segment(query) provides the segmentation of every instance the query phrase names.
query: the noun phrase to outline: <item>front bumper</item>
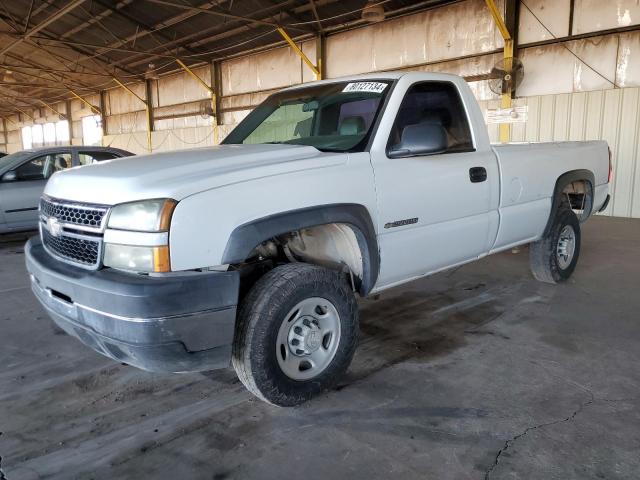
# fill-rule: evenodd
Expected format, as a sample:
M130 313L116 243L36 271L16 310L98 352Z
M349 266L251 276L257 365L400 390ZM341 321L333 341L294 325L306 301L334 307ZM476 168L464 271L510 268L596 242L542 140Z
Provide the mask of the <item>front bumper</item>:
M175 372L201 371L227 367L230 363L239 286L238 272L224 272L194 273L158 277L129 274L110 269L90 271L72 266L56 260L45 252L39 238L29 239L25 247L26 264L31 280L32 291L59 327L103 355L148 371Z

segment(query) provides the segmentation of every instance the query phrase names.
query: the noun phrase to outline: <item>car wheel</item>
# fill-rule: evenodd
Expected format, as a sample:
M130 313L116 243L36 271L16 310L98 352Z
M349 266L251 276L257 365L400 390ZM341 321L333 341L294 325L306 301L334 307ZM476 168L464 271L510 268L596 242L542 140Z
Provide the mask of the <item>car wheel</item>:
M265 274L252 288L241 304L233 349L232 362L239 378L249 391L264 401L280 406L296 405L333 386L345 372L351 361L356 347L358 328L358 311L355 297L344 277L340 273L314 265L299 263L281 265Z
M533 276L540 281L548 283L556 283L564 281L570 277L576 266L580 251L581 234L579 219L573 211L566 207L561 207L556 213L553 223L547 235L538 241L530 244L530 265Z

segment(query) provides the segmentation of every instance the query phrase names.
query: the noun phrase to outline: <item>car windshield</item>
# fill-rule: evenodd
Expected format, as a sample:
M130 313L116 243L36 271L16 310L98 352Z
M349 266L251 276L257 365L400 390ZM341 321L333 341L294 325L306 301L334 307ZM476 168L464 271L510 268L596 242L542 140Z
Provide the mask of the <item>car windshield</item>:
M3 170L7 166L11 164L17 160L25 159L34 152L30 151L19 151L21 152L12 153L0 158L0 170Z
M281 92L271 96L246 117L229 135L222 144L270 144L277 143L313 146L323 151L362 151L365 147L372 128L390 89L390 81L366 81L342 82L323 84Z

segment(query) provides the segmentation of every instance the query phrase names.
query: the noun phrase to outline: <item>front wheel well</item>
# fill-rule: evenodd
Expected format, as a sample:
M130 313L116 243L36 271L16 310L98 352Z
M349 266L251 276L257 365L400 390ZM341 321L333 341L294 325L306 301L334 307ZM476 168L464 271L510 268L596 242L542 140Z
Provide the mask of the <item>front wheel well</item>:
M367 276L370 267L365 246L363 250L361 240L362 234L357 227L344 223L329 223L290 231L267 239L254 248L243 262L233 264L228 268L240 271L241 277L241 296L248 291L261 276L277 266L289 263L306 263L320 266L343 273L354 290L364 296L370 289Z
M322 205L281 212L253 220L237 227L232 231L222 257L222 263L243 272L254 271L258 274L283 263L298 261L316 264L331 268L341 268L347 271L355 288L361 296L365 296L373 289L378 277L380 261L376 232L368 210L363 204L342 203ZM249 284L256 275L252 273L244 284ZM359 264L353 259L360 258Z

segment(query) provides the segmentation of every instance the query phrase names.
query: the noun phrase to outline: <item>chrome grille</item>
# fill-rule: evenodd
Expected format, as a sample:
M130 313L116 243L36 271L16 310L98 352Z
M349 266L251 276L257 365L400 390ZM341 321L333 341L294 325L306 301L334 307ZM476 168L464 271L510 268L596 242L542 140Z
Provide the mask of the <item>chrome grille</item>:
M91 240L66 236L55 237L48 232L45 227L42 230L42 239L47 248L58 256L83 265L94 267L98 265L101 239L95 240Z
M106 220L109 207L101 205L81 204L52 198L44 196L40 202L40 231L43 244L48 253L64 262L88 269L98 269L101 265L103 241L103 233L106 226Z
M103 220L109 208L102 206L94 206L79 204L63 203L59 201L47 198L41 198L40 203L40 212L47 217L52 217L57 219L61 222L91 228L101 228Z

